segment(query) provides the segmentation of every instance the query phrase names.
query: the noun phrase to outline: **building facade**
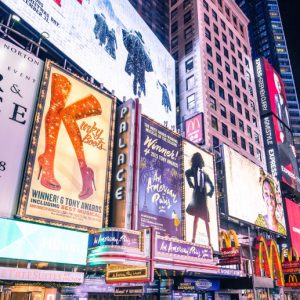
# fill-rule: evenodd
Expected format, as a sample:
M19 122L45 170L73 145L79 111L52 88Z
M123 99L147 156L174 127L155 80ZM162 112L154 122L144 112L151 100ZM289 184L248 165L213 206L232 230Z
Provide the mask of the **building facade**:
M261 56L265 57L281 75L284 83L287 96L289 116L294 139L297 156L298 166L299 168L300 156L300 110L295 85L285 37L283 25L281 19L279 6L277 0L236 0L237 3L248 17L250 21L249 32L252 49L253 58L257 58Z
M178 63L177 68L177 122L181 130L185 130L185 121L201 112L204 112L205 136L205 145L211 149L223 143L228 145L259 165L264 165L263 150L263 143L261 139L261 129L257 101L248 31L248 20L234 1L220 1L206 0L200 1L187 0L183 1L172 1L171 14L171 53Z
M169 49L169 1L153 0L149 1L137 0L129 0L129 1L137 11L159 39L166 48Z

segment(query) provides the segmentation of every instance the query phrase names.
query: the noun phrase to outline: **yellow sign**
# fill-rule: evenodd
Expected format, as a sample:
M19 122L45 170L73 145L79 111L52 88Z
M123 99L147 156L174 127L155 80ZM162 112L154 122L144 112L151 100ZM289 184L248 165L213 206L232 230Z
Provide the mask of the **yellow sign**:
M138 282L148 281L149 279L149 273L148 266L138 266L128 265L108 264L106 270L106 282L112 283L119 282Z
M229 248L231 247L232 241L234 242L234 246L235 248L239 248L239 243L237 235L235 231L233 230L229 230L228 232L222 231L221 230L220 237L220 242L221 248L224 248L223 245L223 241L225 241L225 248Z
M270 240L266 241L266 239L262 236L258 236L256 239L257 243L256 244L256 249L258 253L255 259L255 275L260 277L265 276L276 280L278 286L284 286L284 277L280 258L276 242L274 240Z
M294 247L291 247L291 248L287 250L287 249L283 249L281 255L281 261L284 262L286 261L286 257L289 262L295 261L297 262L299 261L299 257L297 251ZM285 256L286 252L287 251L287 256Z

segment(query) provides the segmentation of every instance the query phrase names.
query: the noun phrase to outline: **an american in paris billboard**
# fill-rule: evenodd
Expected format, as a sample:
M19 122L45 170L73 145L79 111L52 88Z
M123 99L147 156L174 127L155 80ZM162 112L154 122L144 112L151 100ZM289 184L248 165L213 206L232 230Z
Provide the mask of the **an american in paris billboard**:
M297 251L299 255L300 253L300 205L294 202L289 199L285 198L286 202L286 207L287 211L288 221L292 245Z
M96 0L83 1L71 0L41 0L37 1L3 0L3 2L40 33L47 32L49 36L48 40L72 60L98 81L104 84L104 87L111 91L114 90L117 97L122 99L125 95L127 99L139 97L142 105L143 113L149 116L161 124L167 123L169 127L176 124L175 85L175 64L173 59L151 30L142 19L128 1Z
M225 145L224 146L225 175L227 196L228 210L229 215L256 225L276 232L281 234L286 235L286 228L279 182L273 177L249 160L238 153L234 150Z

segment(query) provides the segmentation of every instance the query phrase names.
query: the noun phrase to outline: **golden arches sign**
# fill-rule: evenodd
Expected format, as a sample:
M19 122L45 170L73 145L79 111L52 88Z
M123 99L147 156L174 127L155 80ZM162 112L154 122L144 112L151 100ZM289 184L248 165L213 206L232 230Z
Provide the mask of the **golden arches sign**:
M255 275L261 278L261 272L264 271L266 276L273 279L276 279L277 283L277 286L284 286L284 277L282 269L281 261L276 242L273 240L267 240L262 236L258 236L256 239L256 249L258 253L255 259Z
M222 249L223 247L223 240L225 243L225 248L230 248L231 246L232 240L234 243L234 248L239 248L239 243L237 235L235 231L233 230L229 230L228 232L224 231L221 231L220 234L220 244Z
M285 250L287 249L283 249L281 255L281 261L284 262L287 260L289 262L293 262L291 261L298 262L299 260L299 258L297 250L293 247L289 248L291 249ZM287 256L285 256L286 252L287 251Z

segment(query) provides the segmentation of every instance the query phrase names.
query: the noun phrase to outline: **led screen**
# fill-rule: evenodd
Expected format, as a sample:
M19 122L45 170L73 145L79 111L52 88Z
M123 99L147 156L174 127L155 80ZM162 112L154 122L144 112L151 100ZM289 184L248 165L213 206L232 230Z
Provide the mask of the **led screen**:
M11 8L22 18L40 33L45 32L49 34L49 41L63 52L110 91L114 90L116 96L120 98L140 97L143 112L160 123L168 122L168 126L176 125L175 88L175 68L173 59L128 1L96 0L83 1L71 0L64 1L42 0L25 1L15 0L4 0L3 2Z
M225 170L228 212L229 215L270 230L286 235L286 231L285 220L283 211L281 194L278 181L252 162L224 144L224 152Z

